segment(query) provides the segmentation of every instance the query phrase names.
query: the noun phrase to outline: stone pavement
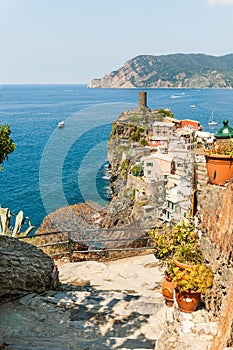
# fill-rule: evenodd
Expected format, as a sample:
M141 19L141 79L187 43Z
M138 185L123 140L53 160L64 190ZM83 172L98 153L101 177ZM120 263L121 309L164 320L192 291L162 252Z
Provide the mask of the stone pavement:
M101 350L110 349L133 350L160 349L177 349L203 350L208 349L216 332L216 323L209 321L207 313L203 308L191 314L182 313L175 308L168 308L164 303L161 293L161 285L163 278L163 270L154 256L152 254L142 256L127 258L106 263L92 261L73 263L69 263L59 266L59 271L62 288L58 291L48 291L42 295L30 294L10 302L0 305L0 349L4 348L1 341L6 343L5 350L56 350L87 350L92 349Z

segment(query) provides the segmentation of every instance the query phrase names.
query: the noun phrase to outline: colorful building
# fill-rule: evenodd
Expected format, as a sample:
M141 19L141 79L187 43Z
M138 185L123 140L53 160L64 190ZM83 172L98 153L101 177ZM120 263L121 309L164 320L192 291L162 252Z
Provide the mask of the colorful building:
M181 120L180 123L180 127L183 128L190 128L196 130L202 130L202 126L200 125L199 121L198 121L187 119L183 120Z

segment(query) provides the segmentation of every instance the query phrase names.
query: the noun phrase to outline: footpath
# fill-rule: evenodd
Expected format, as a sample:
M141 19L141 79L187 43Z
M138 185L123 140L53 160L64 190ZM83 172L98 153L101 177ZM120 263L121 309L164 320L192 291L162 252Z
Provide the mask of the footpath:
M161 286L164 274L159 262L153 254L128 258L105 263L92 261L73 263L66 263L58 267L61 284L61 291L49 291L41 295L31 293L0 306L0 349L13 350L66 350L70 349L79 350L103 350L107 349L136 350L146 350L151 349L162 350L166 349L187 350L205 350L210 349L213 337L216 333L216 323L209 320L206 310L202 307L194 313L189 314L181 312L175 307L170 308L166 306L161 294Z

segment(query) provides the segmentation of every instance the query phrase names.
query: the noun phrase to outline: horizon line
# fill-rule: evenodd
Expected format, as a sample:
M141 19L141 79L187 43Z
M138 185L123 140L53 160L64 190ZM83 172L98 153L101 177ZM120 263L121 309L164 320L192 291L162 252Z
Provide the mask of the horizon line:
M7 82L1 83L0 81L0 86L5 85L88 85L88 83L84 82L21 82L5 83Z

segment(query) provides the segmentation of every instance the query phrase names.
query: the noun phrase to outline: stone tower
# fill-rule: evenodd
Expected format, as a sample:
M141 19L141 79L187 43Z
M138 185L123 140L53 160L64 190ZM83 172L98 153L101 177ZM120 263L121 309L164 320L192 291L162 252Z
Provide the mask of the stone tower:
M138 93L138 106L141 107L147 107L147 92L143 91L142 91Z

